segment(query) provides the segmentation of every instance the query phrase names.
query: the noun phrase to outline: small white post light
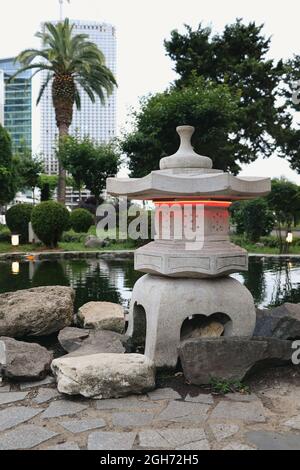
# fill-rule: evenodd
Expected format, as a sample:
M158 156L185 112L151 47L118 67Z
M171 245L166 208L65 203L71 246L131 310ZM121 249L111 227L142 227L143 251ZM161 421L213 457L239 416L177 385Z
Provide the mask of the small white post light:
M11 237L11 242L12 246L19 246L20 240L20 235L18 234L12 234Z
M19 274L20 270L20 265L18 261L16 261L12 263L12 273L16 275L17 274Z
M288 231L286 237L286 242L288 243L292 243L293 241L293 233L290 231Z

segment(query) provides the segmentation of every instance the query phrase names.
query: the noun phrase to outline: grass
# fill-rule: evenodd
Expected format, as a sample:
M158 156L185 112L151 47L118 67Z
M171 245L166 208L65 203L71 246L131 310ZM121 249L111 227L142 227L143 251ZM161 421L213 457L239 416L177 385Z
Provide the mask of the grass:
M249 394L250 392L249 387L244 384L238 380L225 380L217 378L212 378L210 383L211 387L213 393L218 394L224 395L228 393L233 393L238 392L244 394Z

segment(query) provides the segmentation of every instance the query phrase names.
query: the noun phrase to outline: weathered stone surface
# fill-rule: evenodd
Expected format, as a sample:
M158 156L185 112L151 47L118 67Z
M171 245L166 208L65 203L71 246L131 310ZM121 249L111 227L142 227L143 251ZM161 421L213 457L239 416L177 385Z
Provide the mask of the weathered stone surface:
M33 400L35 403L39 404L44 403L50 400L59 396L60 396L59 392L55 389L51 388L40 388L37 395Z
M248 423L265 422L266 420L264 407L260 401L255 401L247 403L225 401L221 401L212 412L210 418L213 420L218 420L223 419L227 421L240 421Z
M5 409L0 411L0 432L11 428L17 425L25 422L29 420L44 410L41 409L26 407L22 406L16 407L9 407Z
M239 426L236 424L215 423L214 424L213 422L210 426L215 437L218 442L231 436L235 434L239 431Z
M0 394L0 405L24 400L28 394L28 392L5 392Z
M256 450L256 448L239 442L233 442L231 443L226 445L222 450L230 450L228 451L236 450L240 451L245 450Z
M298 415L284 422L284 425L289 427L293 429L300 430L300 415Z
M81 346L77 349L63 357L71 357L95 354L104 353L111 353L120 354L125 352L125 348L123 344L124 339L123 335L120 334L113 331L103 330L97 330L93 331L91 330L89 337L83 341Z
M234 401L245 402L249 402L258 400L258 397L254 394L244 394L236 392L234 393L229 393L225 395L225 398Z
M21 383L20 386L21 390L25 390L29 389L46 385L54 383L55 381L54 377L53 377L49 375L45 379L38 381L32 381Z
M143 400L139 399L135 396L129 396L127 397L114 399L96 400L96 408L99 410L112 410L119 409L117 410L134 409L138 410L142 409L156 409L160 407L160 404L154 402L149 400Z
M5 385L1 384L1 381L0 384L0 393L7 392L11 391L10 390L10 385Z
M106 426L106 424L104 420L100 418L96 419L86 419L69 421L60 423L64 428L73 433L79 433L94 429L101 428Z
M137 413L131 412L127 412L129 413L122 412L124 413L115 413L112 415L113 423L115 426L120 427L142 427L149 424L153 421L154 415L151 413L135 412Z
M281 339L287 339L291 340L300 338L300 304L284 303L284 304L275 308L267 310L257 310L257 318L254 336L272 336Z
M13 450L30 449L48 440L57 435L57 433L51 431L39 426L33 425L28 424L6 433L0 438L0 450Z
M188 402L197 403L201 403L210 405L214 404L214 400L212 395L210 394L203 394L203 393L196 396L192 396L189 394L185 397L185 401Z
M101 398L115 398L125 396L131 393L141 393L149 391L155 387L155 369L153 363L145 356L137 354L93 354L93 355L62 358L56 359L52 362L52 369L57 378L58 386L58 391L71 395L81 394L86 397Z
M208 441L206 439L199 441L190 443L188 444L178 446L175 450L210 450L210 446Z
M60 330L71 323L73 314L73 308L74 292L72 288L60 286L47 286L0 294L0 335L12 337L39 336L47 335Z
M97 237L92 235L88 235L86 238L85 243L85 247L88 248L94 248L98 249L102 248L106 246L106 244L105 240L102 240Z
M78 314L78 320L84 328L87 328L101 330L107 330L114 331L118 333L123 333L125 326L124 311L122 306L109 302L90 302L79 308Z
M147 394L151 400L164 400L171 399L169 400L181 399L181 395L177 392L171 388L164 388L160 389L157 389Z
M64 451L69 450L80 450L80 448L78 445L78 444L70 442L64 442L66 443L56 445L56 446L49 447L45 450L60 450Z
M194 328L191 326L189 329L189 323L186 328L181 330L181 336L182 340L189 339L189 338L206 337L219 337L223 334L224 330L224 325L220 323L215 321L209 322L208 318L207 320L207 324L201 327L201 326Z
M300 444L299 435L291 434L282 434L274 432L264 431L252 431L247 433L245 437L246 437L248 441L256 446L260 450L300 450Z
M0 363L0 374L7 378L21 381L28 380L36 380L44 378L50 370L50 366L53 358L52 354L45 348L38 344L19 341L12 338L4 337L0 337L0 344L2 345L5 352Z
M104 432L98 431L90 434L88 440L88 450L131 450L133 446L136 437L136 433L132 432L133 433L125 432L127 433L108 432Z
M285 341L273 338L253 338L224 337L220 338L210 338L192 339L184 341L179 348L179 353L185 377L189 382L198 385L210 383L212 378L219 378L225 380L241 380L247 375L259 369L287 364L291 362L291 357L293 352L290 341Z
M63 416L76 414L76 415L87 408L89 406L66 400L58 400L60 401L55 401L51 403L47 409L45 410L41 416L42 419L49 418L53 418Z
M199 424L204 422L207 417L207 413L210 407L208 405L196 403L190 403L177 401L173 401L168 404L167 408L160 413L157 418L160 421L197 421Z
M139 445L142 447L153 448L172 449L176 448L193 443L197 446L200 441L205 441L207 444L205 432L202 428L195 429L191 428L189 429L175 428L173 429L159 429L149 430L143 431L139 433ZM203 442L203 446L208 445Z
M58 340L63 349L68 352L72 352L76 350L82 346L84 340L88 338L90 333L90 330L80 328L70 327L66 327L60 331L58 335Z

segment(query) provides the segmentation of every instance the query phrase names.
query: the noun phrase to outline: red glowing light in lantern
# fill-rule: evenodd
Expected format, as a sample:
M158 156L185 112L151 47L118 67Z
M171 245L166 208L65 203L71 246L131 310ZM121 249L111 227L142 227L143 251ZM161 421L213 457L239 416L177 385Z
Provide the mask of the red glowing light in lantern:
M154 201L154 204L158 206L165 205L171 206L176 205L182 205L180 206L189 205L204 205L210 207L218 207L229 208L232 203L229 201L224 201L204 200L181 200L179 201L176 200L172 201Z

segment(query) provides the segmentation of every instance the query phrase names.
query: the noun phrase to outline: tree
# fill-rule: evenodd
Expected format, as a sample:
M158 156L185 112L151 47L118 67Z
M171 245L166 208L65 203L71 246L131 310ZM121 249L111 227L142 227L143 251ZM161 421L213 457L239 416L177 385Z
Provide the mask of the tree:
M39 159L28 156L22 156L18 158L17 166L18 178L18 185L21 190L30 188L32 190L33 198L34 203L34 189L38 186L40 175L43 170L43 163Z
M3 205L9 202L13 199L15 195L17 190L16 177L16 173L14 168L13 161L11 139L9 134L0 124L0 205Z
M67 170L72 176L78 189L84 186L91 191L96 198L98 203L101 195L106 186L106 178L115 176L118 170L120 163L120 155L115 144L95 144L92 140L87 137L81 140L79 137L69 136L64 139L59 147L57 155Z
M249 241L256 243L263 236L269 235L274 226L275 221L274 216L265 199L259 198L253 200L236 202L231 209L232 218L237 227L236 230L238 234L244 233Z
M41 202L47 201L51 199L53 196L53 194L58 185L58 176L54 175L41 174L38 179L37 186L40 189L41 193Z
M42 71L48 72L37 99L38 104L48 84L52 81L52 98L60 140L68 134L72 119L74 102L80 110L80 94L79 85L94 103L97 96L103 103L106 96L112 92L116 81L113 74L105 64L105 59L101 50L93 43L88 40L88 35L84 34L72 35L73 25L70 24L69 19L65 19L64 22L59 22L56 26L49 22L45 23L44 30L35 35L42 40L42 50L30 49L22 51L16 59L22 66L10 79L11 81L19 74L27 70L35 69L35 74ZM59 163L58 201L65 203L66 175L64 167ZM37 58L38 62L34 62Z
M235 172L240 168L237 162L239 147L234 144L231 137L238 129L238 95L230 92L227 85L218 85L200 78L194 78L185 88L179 89L172 87L167 91L142 99L140 110L134 114L134 132L125 136L121 141L121 148L129 159L129 168L133 177L141 177L153 170L159 168L159 161L163 156L170 155L177 151L179 143L176 126L186 124L195 126L197 130L193 137L193 145L196 152L211 157L214 163L214 167Z
M231 90L240 93L240 98L238 106L238 117L239 127L235 132L232 143L236 150L236 156L241 162L248 163L254 160L260 155L267 157L272 155L275 150L279 151L283 157L287 149L286 139L291 137L286 131L291 123L291 115L285 105L278 105L278 99L280 95L280 87L285 71L285 67L282 61L277 62L267 58L270 47L270 38L265 38L262 30L264 25L257 25L253 22L244 25L240 18L234 23L226 26L222 34L213 35L210 28L205 28L200 24L196 30L186 25L186 31L181 35L177 30L171 31L171 38L165 41L165 47L168 55L175 63L175 70L179 76L176 85L180 90L187 86L195 75L219 84L227 84Z

